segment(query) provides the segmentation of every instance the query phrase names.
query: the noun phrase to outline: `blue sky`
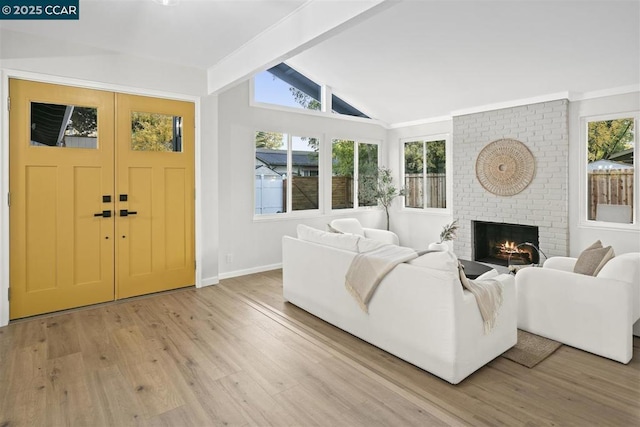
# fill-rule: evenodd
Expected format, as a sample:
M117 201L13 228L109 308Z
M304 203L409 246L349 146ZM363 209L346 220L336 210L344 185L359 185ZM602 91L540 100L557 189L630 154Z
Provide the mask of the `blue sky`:
M287 106L297 108L304 108L295 101L293 96L289 90L291 86L285 82L275 77L267 71L264 71L255 76L254 89L255 101L258 102Z
M254 96L256 102L266 103L298 108L304 108L295 101L293 96L289 90L291 86L285 82L277 78L267 71L264 71L255 76L254 85ZM293 136L292 141L292 146L293 150L310 150L307 142L302 140L297 136ZM268 132L273 131L270 129L262 129Z

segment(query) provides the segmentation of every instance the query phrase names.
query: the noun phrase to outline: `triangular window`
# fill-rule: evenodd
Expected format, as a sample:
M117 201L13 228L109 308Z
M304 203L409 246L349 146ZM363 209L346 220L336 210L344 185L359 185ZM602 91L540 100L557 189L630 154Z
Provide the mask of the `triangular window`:
M312 110L322 110L322 90L321 86L284 63L281 63L256 75L254 79L254 98L255 102ZM331 95L331 111L335 113L365 118L369 118L368 116L335 95Z

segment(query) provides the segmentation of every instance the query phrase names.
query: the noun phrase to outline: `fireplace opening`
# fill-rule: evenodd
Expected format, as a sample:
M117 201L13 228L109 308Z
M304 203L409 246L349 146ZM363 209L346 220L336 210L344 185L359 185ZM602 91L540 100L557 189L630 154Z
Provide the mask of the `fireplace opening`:
M476 261L505 266L512 265L539 264L539 255L538 251L529 245L523 243L529 243L539 247L538 227L532 226L489 222L473 221L474 239L474 258Z

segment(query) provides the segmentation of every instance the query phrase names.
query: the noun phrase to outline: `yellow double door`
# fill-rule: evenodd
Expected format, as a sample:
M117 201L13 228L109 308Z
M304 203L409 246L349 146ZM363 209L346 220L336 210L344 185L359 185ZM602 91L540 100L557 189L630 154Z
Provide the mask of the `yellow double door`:
M10 319L18 318L192 285L195 281L194 226L194 107L192 103L11 79L10 88Z

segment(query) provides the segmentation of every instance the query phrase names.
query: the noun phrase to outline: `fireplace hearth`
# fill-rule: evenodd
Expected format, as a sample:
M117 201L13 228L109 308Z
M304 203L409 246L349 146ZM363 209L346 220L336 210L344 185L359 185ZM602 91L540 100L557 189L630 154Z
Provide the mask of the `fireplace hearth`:
M487 263L504 266L511 265L539 264L539 253L531 244L538 248L539 242L538 227L534 226L500 223L473 221L474 251L474 260Z

